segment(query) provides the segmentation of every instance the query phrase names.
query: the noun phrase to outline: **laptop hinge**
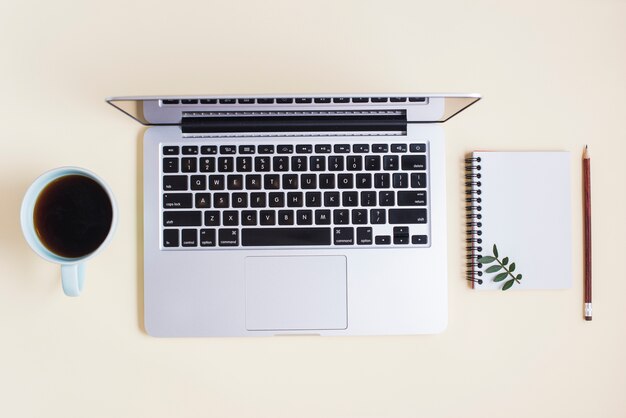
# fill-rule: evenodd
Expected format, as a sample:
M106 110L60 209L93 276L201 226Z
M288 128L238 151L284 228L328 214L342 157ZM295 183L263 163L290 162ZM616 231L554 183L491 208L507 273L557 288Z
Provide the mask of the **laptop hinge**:
M183 133L218 133L269 132L350 132L379 131L406 131L407 127L406 113L402 111L394 111L363 114L356 114L348 112L339 113L287 112L282 114L275 112L266 115L258 114L238 114L231 111L229 115L219 114L207 116L183 115L181 126Z

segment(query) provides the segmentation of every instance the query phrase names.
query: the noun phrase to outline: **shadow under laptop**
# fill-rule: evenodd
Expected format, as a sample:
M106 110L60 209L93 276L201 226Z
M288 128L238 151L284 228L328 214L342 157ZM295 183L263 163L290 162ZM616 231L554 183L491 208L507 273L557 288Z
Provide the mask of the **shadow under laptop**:
M138 324L139 328L144 334L148 335L145 325L144 316L144 263L143 259L144 249L144 233L143 229L144 221L143 178L143 149L145 129L141 129L137 136L136 169L136 190L137 206L136 222L137 264L137 304Z

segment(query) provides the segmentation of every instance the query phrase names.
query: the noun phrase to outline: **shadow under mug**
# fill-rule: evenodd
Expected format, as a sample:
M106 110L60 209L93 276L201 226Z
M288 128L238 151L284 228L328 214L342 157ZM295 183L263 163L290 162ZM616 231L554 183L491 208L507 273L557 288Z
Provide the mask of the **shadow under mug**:
M88 170L76 167L61 167L46 172L36 179L27 191L22 202L20 217L21 221L21 226L25 239L33 250L44 259L61 265L62 286L65 295L75 297L80 295L84 287L85 273L85 262L101 252L111 240L117 225L118 215L117 205L110 189L100 177ZM74 175L84 176L95 181L107 194L112 210L112 216L109 231L105 238L94 251L80 257L70 258L59 255L53 252L44 245L37 233L35 225L34 212L37 201L43 190L52 182L63 177Z

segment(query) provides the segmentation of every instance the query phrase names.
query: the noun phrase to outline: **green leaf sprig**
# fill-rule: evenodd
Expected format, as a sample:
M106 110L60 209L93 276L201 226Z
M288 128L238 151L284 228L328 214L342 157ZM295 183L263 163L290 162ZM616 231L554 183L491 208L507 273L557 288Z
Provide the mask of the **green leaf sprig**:
M510 275L510 279L505 282L502 288L503 291L507 290L513 286L513 284L517 282L519 284L523 276L520 274L514 275L513 273L517 267L513 261L509 266L509 257L505 257L500 261L497 247L494 243L493 248L493 256L484 256L479 258L478 262L482 264L491 264L495 262L497 263L485 269L485 273L496 273L503 269L503 272L498 273L493 280L495 282L500 282L504 280Z

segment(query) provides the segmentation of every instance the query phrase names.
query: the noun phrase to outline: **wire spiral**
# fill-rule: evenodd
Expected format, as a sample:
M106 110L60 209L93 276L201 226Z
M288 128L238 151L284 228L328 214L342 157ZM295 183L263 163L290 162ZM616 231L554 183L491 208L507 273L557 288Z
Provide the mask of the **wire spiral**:
M464 175L466 189L465 194L466 196L464 200L467 204L465 208L466 212L466 234L467 252L466 260L467 274L466 279L471 282L474 286L483 284L481 269L483 265L477 261L481 256L482 246L481 231L482 223L481 206L482 200L480 187L482 186L481 179L481 157L471 157L465 159L465 177Z

